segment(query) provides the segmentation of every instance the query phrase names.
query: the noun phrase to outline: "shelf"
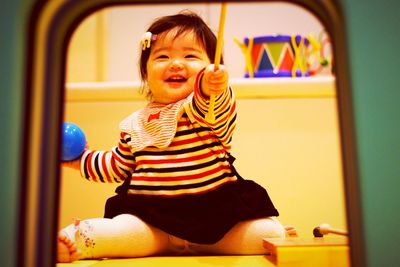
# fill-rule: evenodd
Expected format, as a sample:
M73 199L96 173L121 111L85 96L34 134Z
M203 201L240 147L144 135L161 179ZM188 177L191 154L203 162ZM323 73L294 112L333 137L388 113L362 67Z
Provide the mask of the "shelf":
M252 79L240 78L231 79L230 84L234 90L237 99L246 99L281 98L331 98L335 97L335 78L332 76L322 76L320 77L284 78L256 78ZM140 82L97 82L89 83L70 83L66 84L66 101L120 101L145 100L144 96L139 93L140 89Z

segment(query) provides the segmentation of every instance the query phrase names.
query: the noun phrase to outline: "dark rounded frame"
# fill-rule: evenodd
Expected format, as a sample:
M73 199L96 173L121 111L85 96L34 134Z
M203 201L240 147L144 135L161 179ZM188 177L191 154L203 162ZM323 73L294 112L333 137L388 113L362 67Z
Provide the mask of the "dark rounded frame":
M105 0L88 1L76 0L65 1L51 12L46 14L49 18L43 42L47 56L43 59L35 55L37 48L37 34L39 30L39 20L47 6L58 0L39 1L34 4L31 11L27 34L28 41L26 63L25 119L23 125L24 138L22 164L21 184L26 186L21 188L19 237L17 250L19 254L18 266L40 267L55 266L56 244L56 238L58 223L58 210L59 206L61 147L60 143L64 104L64 91L66 56L66 52L71 35L82 20L93 12L105 7L122 5L184 3L190 1ZM362 231L361 211L355 136L353 128L353 118L352 101L346 39L346 29L342 11L338 0L291 0L290 3L299 5L313 13L322 23L332 39L335 67L337 95L337 103L339 115L340 133L346 203L347 222L350 236L350 256L352 266L365 266L364 242ZM41 99L38 117L33 117L33 110L37 108L34 95L35 89L36 66L39 60L43 60ZM35 124L37 133L33 137L29 135ZM196 0L189 3L202 3L211 1L200 1ZM271 1L251 1L254 2L275 2ZM227 2L244 2L232 0Z

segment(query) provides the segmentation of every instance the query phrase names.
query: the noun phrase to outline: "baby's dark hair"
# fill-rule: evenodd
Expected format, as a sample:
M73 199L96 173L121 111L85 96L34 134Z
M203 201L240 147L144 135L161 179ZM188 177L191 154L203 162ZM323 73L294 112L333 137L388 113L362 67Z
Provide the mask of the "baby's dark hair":
M198 42L205 50L210 62L214 62L217 39L215 35L212 31L199 15L187 10L185 10L175 15L166 16L156 19L150 26L147 31L152 33L154 35L159 35L168 32L173 29L177 30L175 38L188 32L193 32ZM150 49L142 50L139 61L140 78L144 84L147 79L147 62L150 56L151 46ZM223 64L223 60L221 55L221 64Z

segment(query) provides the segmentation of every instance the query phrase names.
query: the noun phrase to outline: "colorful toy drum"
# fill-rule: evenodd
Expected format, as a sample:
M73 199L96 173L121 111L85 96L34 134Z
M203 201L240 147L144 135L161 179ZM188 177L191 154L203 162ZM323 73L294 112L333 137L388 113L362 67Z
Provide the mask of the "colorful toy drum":
M244 38L244 43L241 43L235 40L245 54L246 66L245 78L260 77L301 77L310 75L307 65L307 56L309 43L308 39L299 35L273 35L269 36L264 36Z

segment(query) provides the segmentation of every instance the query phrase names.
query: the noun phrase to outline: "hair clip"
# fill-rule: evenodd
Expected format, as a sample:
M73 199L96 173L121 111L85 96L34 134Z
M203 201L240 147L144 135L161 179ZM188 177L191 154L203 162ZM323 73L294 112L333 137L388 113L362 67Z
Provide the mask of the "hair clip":
M150 48L151 42L151 41L155 41L156 39L156 35L154 35L150 32L147 32L142 35L141 42L142 50L147 50L145 49Z

